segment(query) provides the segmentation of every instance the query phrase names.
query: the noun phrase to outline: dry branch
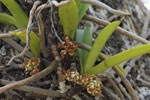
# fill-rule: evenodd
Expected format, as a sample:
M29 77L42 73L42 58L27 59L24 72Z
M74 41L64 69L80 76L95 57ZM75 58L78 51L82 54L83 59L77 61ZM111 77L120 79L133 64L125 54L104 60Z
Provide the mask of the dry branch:
M14 48L20 52L21 52L25 49L23 47L10 38L2 38L3 41L7 43ZM30 58L34 57L33 56L33 54L29 51L27 51L25 55Z
M5 38L9 38L15 36L15 34L4 33L0 33L0 39Z
M65 0L67 1L62 1L59 3L56 1L52 1L52 2L56 7L60 7L65 5L69 3L71 0Z
M132 100L131 97L127 92L125 88L126 87L121 86L123 85L119 83L116 78L112 77L113 81L118 85L116 86L120 86L119 87L122 92L128 99L128 100Z
M29 21L27 27L26 31L27 29L26 34L26 45L24 49L20 54L15 56L10 59L7 65L10 65L13 61L14 59L22 57L24 55L26 55L24 54L28 51L30 43L30 36L29 38L32 26L32 22L34 14L35 11L37 7L40 3L40 1L36 1L33 6L30 12Z
M115 95L115 94L111 92L104 86L102 86L102 90L105 92L113 98L115 99L113 100L122 100L120 98Z
M112 79L110 74L108 72L107 76L108 80L118 95L121 99L121 100L125 100L124 96L123 95L120 90L116 84Z
M12 89L18 87L23 86L27 84L31 83L42 78L50 73L56 68L57 62L55 61L53 61L50 65L40 72L30 77L23 80L22 80L8 84L2 87L0 87L0 94L1 94L10 89Z
M40 88L28 86L20 86L22 87L18 87L14 88L14 89L23 91L35 94L36 95L41 95L47 97L47 96L50 97L66 97L66 94L65 93L61 93L56 91L48 90ZM13 82L6 80L1 79L0 82L1 85L5 85L13 83Z
M112 67L112 68L115 72L121 79L125 85L129 92L133 100L139 100L135 93L135 92L132 87L128 80L126 78L120 70L116 67Z
M149 41L139 36L134 33L128 31L120 27L117 27L116 31L122 34L123 35L124 35L133 39L133 40L137 40L137 41L145 44L150 43ZM86 20L88 20L101 25L105 26L109 24L110 24L110 22L97 18L89 15L85 15L84 18Z
M150 12L147 12L147 13L144 23L142 30L142 32L141 36L145 38L147 38L149 34L147 33L148 31L148 27L150 20Z
M132 14L124 12L123 12L119 10L116 10L105 4L97 0L82 0L82 4L83 3L91 4L104 9L110 12L110 13L122 16L129 16Z

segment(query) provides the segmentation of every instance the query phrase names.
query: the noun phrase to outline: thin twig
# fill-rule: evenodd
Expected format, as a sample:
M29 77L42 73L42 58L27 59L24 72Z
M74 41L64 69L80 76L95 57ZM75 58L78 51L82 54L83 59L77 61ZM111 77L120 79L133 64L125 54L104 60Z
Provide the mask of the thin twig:
M11 39L6 39L8 38L16 36L15 34L5 33L1 34L0 32L0 39L1 39L13 47L17 50L21 52L21 50L22 52L24 48L18 44L13 40ZM25 55L30 58L34 57L33 56L31 52L27 51L27 53ZM25 29L18 29L16 30L14 31L16 32L21 31Z
M72 1L70 0L65 0L67 1L62 1L59 3L56 1L52 1L52 2L56 7L60 7L66 5L70 2Z
M37 8L36 13L37 11L37 16L39 16L42 10L46 9L47 8L51 7L51 13L53 9L53 7L52 5L55 5L57 7L63 6L69 3L71 0L69 0L63 1L59 3L56 1L50 1L52 0L48 1L47 3L42 5ZM63 42L59 36L58 35L53 22L53 19L52 12L50 18L52 24L51 27L52 25L51 29L52 27L53 32L57 38L61 43Z
M8 84L2 87L0 87L0 94L1 94L10 89L16 88L27 84L31 83L40 79L52 72L56 67L57 69L56 64L57 66L57 61L53 61L50 65L40 72L28 78L15 82Z
M150 12L148 11L146 16L142 30L142 34L141 35L142 37L147 38L147 36L150 35L146 32L148 32L148 27L150 20ZM146 33L147 33L147 34L146 35Z
M132 79L130 80L132 87L133 85L133 89L134 87L140 95L141 93L141 92L139 88L133 80Z
M113 71L115 71L115 72L121 79L128 90L133 100L139 100L135 93L135 92L132 87L128 80L126 78L120 70L116 67L112 67Z
M36 12L39 12L35 15L39 16L42 11L43 10L47 8L51 7L52 3L45 3L47 4L43 4L39 6L36 10Z
M115 66L111 68L115 71L115 72L121 79L125 85L129 92L133 100L139 100L134 91L129 82L121 71ZM74 43L77 43L80 49L80 47L88 51L90 51L91 48L87 45L82 43L76 42ZM100 55L103 60L107 59L105 58L107 57L101 56L103 54Z
M16 35L14 34L4 33L0 33L0 39L3 38L7 38L14 37Z
M63 6L69 3L71 0L61 1L59 4L57 1L53 0L54 1L49 0L46 4L43 4L38 7L36 11L37 13L38 11L37 15L38 17L42 10L43 10L47 8L49 8L53 5L55 5L57 7Z
M150 82L148 82L140 78L136 79L141 82L143 84L145 84L145 86L150 88Z
M2 65L0 66L0 70L4 68L6 68L6 66Z
M118 85L116 86L120 86L119 87L122 92L128 99L128 100L132 100L131 96L127 93L126 89L122 86L123 85L119 83L116 79L117 78L112 77L113 81Z
M30 12L29 22L28 23L26 31L26 45L23 51L19 54L15 56L10 59L7 65L10 65L12 63L14 59L22 57L28 50L30 45L30 34L32 26L32 22L34 14L35 11L37 7L40 3L40 1L36 1L33 6Z
M56 7L60 7L66 5L70 2L71 2L71 0L61 1L59 4L58 2L54 0L54 1L49 0L48 3L44 4L37 8L38 14L36 15L40 15L39 14L42 10L48 8L53 6L51 5L55 5ZM51 17L52 29L53 31L58 40L62 43L63 42L59 36L58 35L55 28L53 21L53 19L52 12L51 14L51 15L50 19ZM52 7L51 9L51 13L52 11L53 9Z
M105 4L97 0L82 0L82 4L83 3L91 4L104 9L113 14L115 14L121 16L129 16L132 14L124 12L123 12L119 10L116 10Z
M128 31L120 27L117 27L116 31L122 34L123 35L124 35L133 39L134 40L136 40L140 42L145 44L150 43L149 41L139 36L134 33ZM85 15L84 18L85 19L93 22L101 25L105 26L109 24L110 24L110 22L97 18L89 15Z
M59 4L57 1L53 1L49 0L47 3L42 5L37 8L36 13L37 11L36 15L39 16L40 16L41 11L47 8L52 7L51 10L52 13L52 11L53 9L52 5L55 5L57 7L63 6L69 3L71 0L61 1ZM52 14L51 12L51 17L50 16L51 20L52 26L51 24L53 32L57 38L61 43L63 42L59 36L58 35L55 28L53 21L53 18ZM40 32L40 31L39 30L39 32Z
M141 64L139 60L137 64L138 66L140 68L138 68L140 72L141 75L145 80L150 82L150 80L149 76L146 75L142 65Z
M118 87L112 79L110 74L108 72L107 75L108 80L118 95L121 99L121 100L125 100L124 96L123 95Z
M68 96L64 93L61 93L56 91L48 90L40 88L28 86L23 86L19 87L15 87L14 89L23 91L31 93L38 95L41 95L47 97L47 96L50 97L64 97ZM6 80L1 79L0 82L1 85L5 85L13 83L13 82Z
M18 51L20 52L24 50L24 48L13 40L14 39L8 38L2 38L3 41L7 43ZM33 56L33 54L29 51L28 50L25 54L25 56L29 57L30 58L34 57Z
M56 29L54 25L53 16L53 5L51 8L51 15L50 13L51 17L50 15L51 25L51 29L52 31L60 42L61 44L63 42L59 36L58 35Z
M117 95L111 92L103 85L102 88L102 90L112 97L113 98L115 99L113 100L120 100L120 98L116 96Z

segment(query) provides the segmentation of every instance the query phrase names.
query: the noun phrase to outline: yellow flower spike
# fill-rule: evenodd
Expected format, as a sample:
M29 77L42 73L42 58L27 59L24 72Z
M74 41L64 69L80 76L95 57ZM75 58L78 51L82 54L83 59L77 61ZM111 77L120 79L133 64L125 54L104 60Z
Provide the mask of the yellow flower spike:
M63 55L70 54L68 55L72 56L74 55L74 51L77 50L78 46L77 44L73 43L69 37L67 36L66 36L62 39L66 42L63 42L61 45L59 42L58 46L59 48L63 48L65 50L61 50L60 54L63 58L65 56Z
M64 75L63 78L69 81L73 82L82 86L86 88L88 93L92 95L93 96L100 97L101 89L102 85L101 81L100 81L96 78L98 77L93 75L89 75L83 74L85 75L80 75L78 71L73 67L72 67L66 71L64 71Z
M39 71L38 67L40 63L40 59L38 58L39 59L35 58L30 59L26 58L24 60L24 64L23 62L22 66L25 70L26 75L27 74L30 73L30 75L33 75L39 72Z

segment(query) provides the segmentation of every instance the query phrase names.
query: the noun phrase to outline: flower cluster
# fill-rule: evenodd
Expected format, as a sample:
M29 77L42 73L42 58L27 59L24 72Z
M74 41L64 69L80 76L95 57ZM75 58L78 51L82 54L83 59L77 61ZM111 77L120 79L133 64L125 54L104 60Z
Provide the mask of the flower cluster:
M26 74L30 73L30 75L33 75L39 72L39 71L38 67L40 63L40 59L38 58L39 59L35 58L29 59L28 58L24 58L24 64L23 62L22 66L25 70L25 71Z
M97 78L97 77L93 75L89 75L83 74L85 75L80 75L78 71L73 67L72 67L66 71L64 71L64 73L63 78L69 81L75 82L75 83L83 86L86 87L88 93L94 96L99 97L100 97L101 88L102 84Z
M64 42L60 44L59 42L58 46L59 48L63 48L65 50L61 50L60 54L63 58L65 56L63 55L70 54L68 55L72 56L74 55L74 51L77 50L78 46L77 44L73 43L69 37L67 36L66 36L63 38Z

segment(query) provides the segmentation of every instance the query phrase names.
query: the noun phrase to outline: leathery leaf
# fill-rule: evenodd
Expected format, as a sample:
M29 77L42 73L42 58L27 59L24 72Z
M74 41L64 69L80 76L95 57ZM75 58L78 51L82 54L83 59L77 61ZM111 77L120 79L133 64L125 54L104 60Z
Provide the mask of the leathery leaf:
M130 49L122 52L111 57L110 57L94 67L87 71L87 74L96 75L102 72L103 72L108 69L117 64L119 64L125 61L135 57L138 56L148 53L150 53L150 44L143 44L145 45L141 45Z
M112 34L120 23L122 21L116 21L114 22L113 22L106 26L101 32L96 39L93 45L86 61L85 66L85 73L87 71L94 66L95 63L97 58L103 47L106 42L111 34Z
M15 24L17 28L26 28L26 27L28 23L28 17L25 13L21 8L18 3L14 0L0 0L0 2L2 2L9 10L15 19L16 23Z
M30 49L36 58L39 58L40 56L40 41L36 34L32 31L31 30L30 37ZM11 32L9 33L14 34L20 39L22 39L20 40L24 43L26 43L26 30L22 30L24 31L15 32Z
M90 46L92 45L92 27L87 27L87 28L83 30L79 29L77 31L76 37L76 41L84 43ZM84 70L85 62L89 54L89 52L85 50L79 48L78 50L80 63L81 71L82 75L84 72Z
M73 39L75 35L76 28L78 24L78 8L76 4L75 0L71 0L68 4L63 6L59 7L59 14L60 20L62 24L65 35L66 35L72 38Z
M123 68L120 64L117 64L116 67L124 74L125 74L125 70ZM106 60L107 59L111 57L105 54L101 53L104 57L105 55Z

